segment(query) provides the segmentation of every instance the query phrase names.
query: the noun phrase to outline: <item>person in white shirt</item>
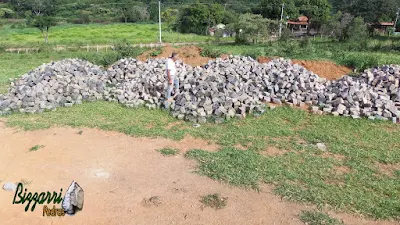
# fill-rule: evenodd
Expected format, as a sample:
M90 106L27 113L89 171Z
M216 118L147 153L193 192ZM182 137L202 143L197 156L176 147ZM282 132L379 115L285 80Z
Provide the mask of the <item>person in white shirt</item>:
M178 58L178 57L177 53L173 52L169 58L167 59L166 66L167 77L168 85L166 96L165 107L167 109L169 109L169 103L171 99L172 89L173 91L173 89L175 85L175 96L179 91L179 78L176 73L177 73L176 62Z

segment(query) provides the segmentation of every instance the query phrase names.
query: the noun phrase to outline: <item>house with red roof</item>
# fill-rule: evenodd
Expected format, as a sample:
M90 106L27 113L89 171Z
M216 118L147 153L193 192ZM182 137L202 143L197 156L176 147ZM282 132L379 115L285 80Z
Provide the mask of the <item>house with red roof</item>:
M308 27L308 17L304 16L299 16L295 21L289 20L287 22L287 27L293 31L299 31L304 32L302 31L307 31Z

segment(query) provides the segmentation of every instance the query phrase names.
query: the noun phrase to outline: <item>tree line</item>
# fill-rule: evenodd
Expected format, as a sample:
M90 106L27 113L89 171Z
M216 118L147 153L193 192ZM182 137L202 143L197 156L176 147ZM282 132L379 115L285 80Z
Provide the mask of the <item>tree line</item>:
M237 32L237 42L257 42L259 38L263 38L273 31L277 31L282 7L284 5L283 18L294 20L300 16L308 16L309 28L313 28L342 40L348 39L351 34L350 29L355 29L356 24L373 23L384 21L390 22L395 20L397 11L400 6L400 0L260 0L201 0L162 0L162 21L167 25L167 29L185 33L207 34L210 27L220 23L226 24L226 30L232 33ZM7 18L18 18L25 19L27 24L41 30L46 42L49 29L61 20L70 23L112 22L139 23L158 22L158 1L152 0L80 0L0 0L0 17Z

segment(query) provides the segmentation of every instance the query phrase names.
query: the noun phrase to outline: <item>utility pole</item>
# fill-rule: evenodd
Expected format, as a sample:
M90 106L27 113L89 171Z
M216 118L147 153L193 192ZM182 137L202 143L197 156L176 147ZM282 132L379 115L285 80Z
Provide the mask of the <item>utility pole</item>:
M162 39L161 24L161 1L158 2L159 4L158 3L159 7L159 42L162 43Z
M281 16L279 28L279 37L281 37L282 32L282 28L283 16L284 8L285 4L283 3L282 2Z

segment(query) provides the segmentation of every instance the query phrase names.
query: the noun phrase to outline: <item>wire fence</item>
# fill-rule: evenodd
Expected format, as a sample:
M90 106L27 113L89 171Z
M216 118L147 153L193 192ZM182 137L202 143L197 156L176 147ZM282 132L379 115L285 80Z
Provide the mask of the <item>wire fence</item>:
M55 51L62 51L76 49L80 50L93 51L98 51L96 52L105 51L113 51L114 49L114 45L93 45L75 46L61 45L57 45L53 47L54 52ZM196 45L207 44L210 42L181 42L177 43L160 43L132 44L131 47L148 48L158 48L168 46L175 46ZM17 53L17 54L22 53L36 52L40 51L40 48L9 48L5 50L6 52ZM224 44L233 43L234 43L234 41L222 41L218 43Z

